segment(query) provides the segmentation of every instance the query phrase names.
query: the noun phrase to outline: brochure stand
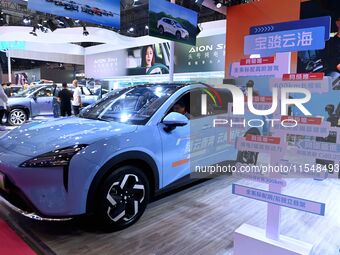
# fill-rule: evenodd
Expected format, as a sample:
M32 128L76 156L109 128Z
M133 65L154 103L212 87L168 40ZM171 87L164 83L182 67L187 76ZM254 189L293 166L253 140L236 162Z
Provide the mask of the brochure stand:
M281 204L268 201L267 213L267 221L266 230L246 224L241 225L234 233L234 255L274 255L307 255L311 254L314 245L280 235ZM238 149L264 153L275 151L271 155L271 165L277 165L285 152L286 144L281 141L280 137L249 136L245 138L238 138L237 145ZM271 194L279 197L281 194L282 186L281 174L276 175L270 175L270 179L277 178L277 182L269 181L269 191L262 191L263 194L257 194L262 190L258 190L249 188L246 192L252 194L253 190L257 190L256 191L257 196L265 197ZM244 195L241 189L238 191L233 188L233 193L239 195ZM247 196L250 198L256 199L255 197ZM267 201L263 199L262 201Z

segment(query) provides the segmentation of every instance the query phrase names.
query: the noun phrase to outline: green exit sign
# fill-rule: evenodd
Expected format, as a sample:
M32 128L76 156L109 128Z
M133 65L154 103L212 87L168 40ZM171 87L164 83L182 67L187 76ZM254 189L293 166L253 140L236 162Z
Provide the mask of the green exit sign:
M19 49L25 49L25 47L26 45L24 41L0 41L0 50L4 50Z

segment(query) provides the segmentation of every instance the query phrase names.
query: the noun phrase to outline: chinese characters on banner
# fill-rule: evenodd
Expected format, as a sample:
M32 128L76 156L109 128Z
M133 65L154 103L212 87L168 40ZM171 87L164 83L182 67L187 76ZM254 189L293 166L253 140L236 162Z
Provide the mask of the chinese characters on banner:
M331 143L320 142L310 141L300 141L297 145L298 149L297 150L297 155L300 155L305 157L309 157L318 158L326 160L339 161L340 155L340 146L339 144Z
M267 76L282 77L282 75L289 72L290 68L291 54L289 53L277 53L275 57L264 58L250 59L244 59L239 62L232 63L230 72L231 76L235 77L235 78L239 77L250 76Z
M232 189L232 193L241 196L269 203L294 209L311 213L323 216L325 215L325 204L290 196L280 194L280 193L271 192L241 185L233 184Z
M325 27L312 27L314 28L309 28L294 30L290 30L279 32L254 35L249 35L245 37L244 54L248 55L255 54L259 54L262 56L268 56L272 55L277 52L287 52L302 51L319 49L323 49L325 45L324 37L319 34L324 35Z
M332 80L328 77L324 77L321 79L309 79L310 75L308 74L289 74L289 79L287 79L287 75L285 75L284 79L280 78L274 78L270 79L269 86L270 89L275 88L303 88L307 89L312 93L323 93L328 92L331 88L332 84Z

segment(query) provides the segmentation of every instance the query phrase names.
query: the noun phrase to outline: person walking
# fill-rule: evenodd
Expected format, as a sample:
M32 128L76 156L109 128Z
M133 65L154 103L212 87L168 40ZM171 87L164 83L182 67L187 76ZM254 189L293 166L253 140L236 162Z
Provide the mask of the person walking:
M8 98L2 86L0 86L0 131L5 131L5 128L3 126L3 118L5 115L7 107Z
M81 96L81 90L78 84L78 82L79 81L75 80L73 82L74 91L73 94L73 98L72 103L74 115L79 115L80 109L82 107Z
M60 104L60 115L63 117L72 115L71 102L73 97L72 92L67 88L67 84L65 81L62 85L62 89L58 94L58 101Z

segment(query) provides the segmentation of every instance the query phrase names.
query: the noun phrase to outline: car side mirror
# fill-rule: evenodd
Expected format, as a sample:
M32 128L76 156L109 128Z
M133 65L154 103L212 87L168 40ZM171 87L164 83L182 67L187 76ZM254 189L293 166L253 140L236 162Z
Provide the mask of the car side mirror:
M165 126L164 130L167 132L171 132L173 130L177 127L187 126L185 125L189 124L189 122L188 118L182 114L175 112L171 112L164 118L162 122Z
M37 95L35 93L32 97L34 101L37 101Z

